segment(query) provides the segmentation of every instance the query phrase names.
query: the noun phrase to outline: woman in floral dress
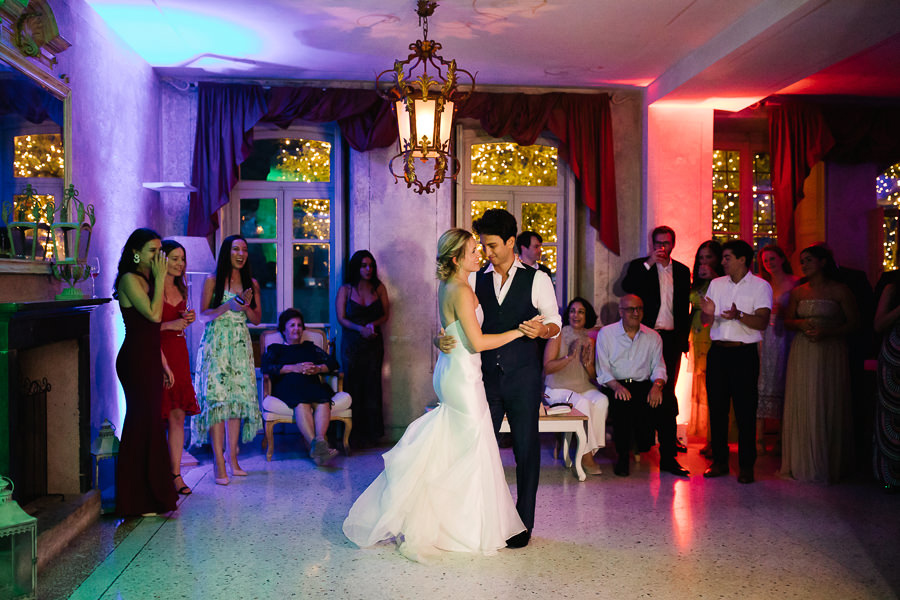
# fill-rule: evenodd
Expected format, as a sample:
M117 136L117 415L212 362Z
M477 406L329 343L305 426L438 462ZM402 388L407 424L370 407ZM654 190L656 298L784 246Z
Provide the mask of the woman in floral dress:
M237 462L239 436L245 442L252 441L258 431L261 419L257 399L257 391L252 349L247 321L257 325L261 320L260 288L256 280L251 277L247 242L243 237L234 235L225 239L218 254L216 273L205 280L201 306L201 319L208 321L199 347L194 385L202 411L192 422L192 443L203 444L210 433L216 468L215 483L226 486L230 481L227 476L224 443L227 428L229 466L234 476L248 475Z

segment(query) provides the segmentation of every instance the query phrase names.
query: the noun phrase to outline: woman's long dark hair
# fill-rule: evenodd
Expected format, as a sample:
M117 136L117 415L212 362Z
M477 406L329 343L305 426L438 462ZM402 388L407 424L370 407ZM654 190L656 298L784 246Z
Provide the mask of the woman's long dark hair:
M127 273L138 273L138 264L134 262L134 253L140 253L146 243L155 239L161 239L161 236L153 230L148 228L140 228L133 231L126 241L121 254L117 269L117 275L114 282L112 297L118 301L118 284L122 276Z
M820 243L803 248L800 254L807 253L819 260L824 260L825 262L822 272L825 277L833 281L840 281L840 272L837 265L832 251L827 247Z
M232 268L230 257L233 243L238 240L243 241L249 247L245 238L239 234L226 237L223 241L218 254L216 263L215 282L214 291L211 302L210 308L215 308L221 305L223 299L226 280L230 279ZM243 289L253 289L251 270L248 252L248 258L244 265L240 270L241 281ZM251 308L256 308L257 297L254 293L250 304Z
M722 265L723 250L721 244L714 240L707 240L700 245L695 255L695 259L693 267L692 282L692 289L698 289L704 285L705 280L699 277L700 259L700 252L707 247L715 255L716 259L713 265L713 269L717 276L724 276L724 269Z
M359 250L353 254L349 261L347 269L345 273L345 282L356 288L361 279L360 271L363 259L368 258L372 261L373 271L372 282L373 290L377 290L380 287L381 283L378 277L377 268L377 262L372 254L369 250Z
M167 256L176 249L181 249L185 254L185 266L187 263L186 250L181 244L176 241L167 239L162 241L162 250ZM174 278L174 284L181 294L184 299L187 299L187 288L183 272L181 276Z
M574 297L568 304L562 318L564 326L569 325L569 313L573 304L577 302L582 304L585 310L585 329L592 329L596 324L598 316L590 302L581 297Z

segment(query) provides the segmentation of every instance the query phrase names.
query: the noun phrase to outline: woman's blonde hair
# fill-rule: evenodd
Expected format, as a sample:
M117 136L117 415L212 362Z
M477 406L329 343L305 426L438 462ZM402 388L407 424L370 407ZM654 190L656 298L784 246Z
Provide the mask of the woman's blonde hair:
M443 281L447 281L455 274L458 269L458 264L454 263L453 258L460 260L465 250L466 244L468 240L473 238L472 233L463 229L455 228L447 231L442 234L438 241L436 263L437 261L436 275L439 280Z

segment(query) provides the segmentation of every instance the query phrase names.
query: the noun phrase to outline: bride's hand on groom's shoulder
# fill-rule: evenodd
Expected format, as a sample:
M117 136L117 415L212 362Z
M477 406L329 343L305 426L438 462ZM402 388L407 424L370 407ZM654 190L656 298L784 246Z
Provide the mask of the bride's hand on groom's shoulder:
M449 353L456 345L456 339L452 336L446 334L443 328L441 328L439 333L433 338L433 344L443 353Z

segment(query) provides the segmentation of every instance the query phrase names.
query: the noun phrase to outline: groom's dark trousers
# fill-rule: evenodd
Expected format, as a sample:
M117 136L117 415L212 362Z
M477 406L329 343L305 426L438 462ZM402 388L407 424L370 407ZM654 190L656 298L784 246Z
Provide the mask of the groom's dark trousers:
M540 470L540 441L538 431L539 407L543 394L542 371L536 340L522 337L498 349L482 352L482 373L487 398L495 433L498 432L505 414L509 422L516 464L517 494L517 510L528 531L533 530L536 499ZM493 288L492 273L478 273L476 280L476 294L484 312L483 333L500 333L517 328L519 324L539 314L531 300L534 269L518 269L503 303L499 305Z

